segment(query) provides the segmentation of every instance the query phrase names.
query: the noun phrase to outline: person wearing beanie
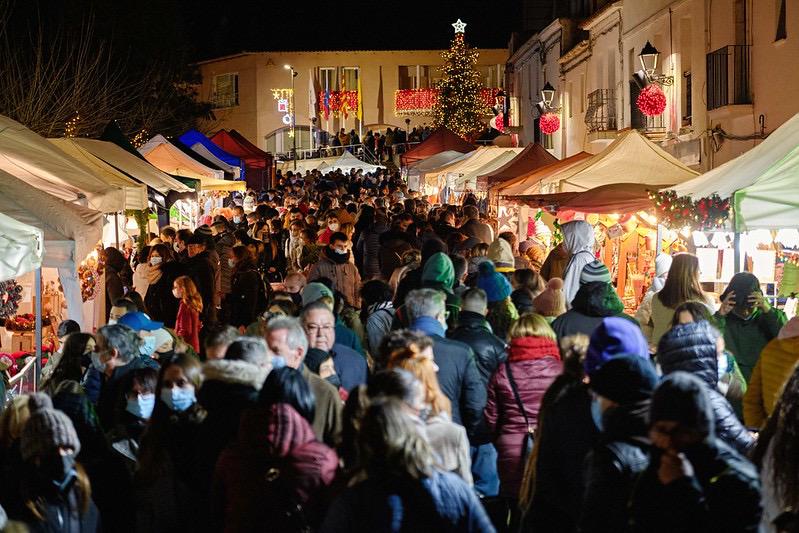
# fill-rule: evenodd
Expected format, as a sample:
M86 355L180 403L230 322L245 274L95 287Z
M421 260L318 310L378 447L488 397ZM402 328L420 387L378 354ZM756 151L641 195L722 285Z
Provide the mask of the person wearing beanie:
M565 249L571 256L563 273L564 287L567 308L571 308L572 303L580 287L580 277L585 266L595 261L594 248L595 240L593 227L588 222L580 220L563 223L562 228Z
M637 479L630 500L630 530L655 533L681 531L758 531L762 510L759 476L754 465L715 436L713 426L713 410L706 385L692 374L679 371L665 377L653 393L649 415L649 433L653 448L647 468Z
M496 238L489 246L487 256L494 264L497 272L508 273L512 273L515 269L515 259L511 245L505 238Z
M651 396L658 382L658 377L652 362L636 355L623 354L614 357L593 374L590 384L594 397L592 404L592 414L602 431L598 442L587 456L585 465L586 485L580 517L580 531L624 531L629 520L627 503L636 478L647 466L649 461L648 414Z
M505 275L496 271L494 263L489 260L480 264L477 282L477 286L485 291L489 307L487 319L493 330L494 334L503 339L507 338L507 334L513 322L519 317L518 312L510 298L513 288Z
M781 329L777 338L770 341L763 350L753 370L743 401L743 413L746 426L756 428L762 427L774 410L776 402L785 384L790 377L799 360L799 317L793 317Z
M453 263L449 256L442 252L437 252L429 258L422 268L421 279L421 287L439 290L446 293L448 317L447 321L450 327L457 325L461 304L461 298L457 296L453 290L455 283L455 271Z
M590 336L598 325L607 317L620 317L629 321L638 328L636 320L624 313L624 306L615 289L610 282L610 275L606 266L598 261L593 261L585 265L584 272L579 278L580 286L571 304L571 308L553 321L552 326L560 339L579 333Z
M99 513L91 497L91 489L89 480L81 465L75 461L81 447L74 425L66 414L54 409L49 397L42 393L34 393L28 397L27 405L30 415L22 430L20 442L20 450L24 465L25 475L19 480L6 480L10 482L19 482L19 505L6 508L9 518L25 523L31 531L99 532Z
M591 335L584 365L586 374L590 377L606 362L615 356L622 354L634 355L649 360L649 350L648 345L638 326L628 320L617 317L609 317L603 319Z
M545 317L550 324L559 316L566 312L565 300L565 296L563 292L563 281L559 278L552 278L547 283L546 289L533 299L534 312Z
M732 352L740 366L745 379L749 381L760 354L771 340L778 337L780 330L788 321L784 312L771 306L768 299L763 296L759 279L749 272L741 272L734 275L721 297L722 305L713 318L722 332L727 349Z

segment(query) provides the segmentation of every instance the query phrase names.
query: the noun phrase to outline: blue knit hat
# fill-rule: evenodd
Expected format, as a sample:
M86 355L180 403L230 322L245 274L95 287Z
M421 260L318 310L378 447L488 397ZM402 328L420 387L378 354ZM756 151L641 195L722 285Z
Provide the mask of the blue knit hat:
M590 376L595 372L606 362L615 356L623 354L635 355L640 357L649 359L649 346L643 335L639 326L634 322L626 318L616 317L608 317L603 319L591 335L584 364L586 374Z
M495 264L489 260L479 264L479 274L477 280L477 286L485 291L489 303L501 301L509 297L512 291L510 283L504 275L496 271Z

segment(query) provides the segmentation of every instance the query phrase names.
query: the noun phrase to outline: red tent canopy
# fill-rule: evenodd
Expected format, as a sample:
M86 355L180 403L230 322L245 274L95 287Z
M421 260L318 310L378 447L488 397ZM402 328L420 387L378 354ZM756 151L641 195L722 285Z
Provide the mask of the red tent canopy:
M535 143L531 143L525 149L504 165L489 173L479 176L477 181L479 190L485 190L493 185L497 183L506 181L528 173L534 170L557 162L559 160L551 154L539 144Z
M617 183L597 187L588 191L514 196L512 200L537 208L544 208L551 211L556 211L565 209L588 213L608 214L615 213L627 213L650 209L654 206L648 195L652 187L646 184L626 183Z
M240 158L244 161L247 170L245 174L248 187L257 191L265 190L271 182L272 160L272 155L260 149L234 130L227 131L223 129L210 138L212 142L230 154Z
M476 147L445 127L441 127L436 130L425 140L401 156L401 165L406 166L434 155L448 150L452 150L464 153L472 152Z

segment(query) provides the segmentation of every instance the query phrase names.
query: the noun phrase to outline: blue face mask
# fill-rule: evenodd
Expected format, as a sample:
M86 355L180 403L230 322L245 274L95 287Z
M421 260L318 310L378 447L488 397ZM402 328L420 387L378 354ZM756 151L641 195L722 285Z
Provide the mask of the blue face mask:
M172 411L182 412L190 408L196 401L195 392L193 388L174 388L170 389L162 389L161 394L161 399Z
M141 394L134 398L128 398L126 407L126 411L136 417L142 419L148 419L151 417L155 404L155 396L152 392L147 394Z
M156 347L156 338L153 336L141 337L142 343L139 349L140 354L143 355L150 356L155 351Z
M272 368L275 369L281 368L286 366L286 361L284 357L278 355L274 355L272 358Z
M604 430L603 425L602 415L603 415L600 404L598 398L594 397L591 403L591 412L592 418L596 426L600 431L600 432Z
M91 352L91 361L92 365L97 371L102 373L105 371L107 364L101 360L99 352Z

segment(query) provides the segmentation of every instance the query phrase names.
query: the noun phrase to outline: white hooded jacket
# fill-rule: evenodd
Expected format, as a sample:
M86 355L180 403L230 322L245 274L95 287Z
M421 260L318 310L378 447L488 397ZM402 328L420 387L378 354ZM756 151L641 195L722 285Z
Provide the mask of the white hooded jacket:
M571 304L580 287L580 276L584 267L596 259L594 252L595 237L593 227L587 221L572 221L561 225L564 237L564 247L572 255L564 271L564 292L567 308L571 309Z

